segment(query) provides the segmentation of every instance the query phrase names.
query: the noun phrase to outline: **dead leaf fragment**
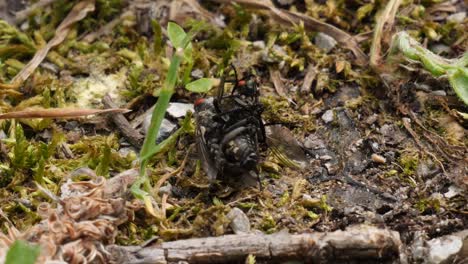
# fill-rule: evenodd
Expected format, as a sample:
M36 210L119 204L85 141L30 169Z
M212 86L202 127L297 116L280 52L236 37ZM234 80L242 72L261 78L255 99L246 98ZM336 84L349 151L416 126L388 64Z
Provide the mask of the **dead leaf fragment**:
M279 71L276 69L274 69L270 68L269 70L271 81L273 82L276 92L282 97L286 97L286 94L284 84L281 79L281 75Z

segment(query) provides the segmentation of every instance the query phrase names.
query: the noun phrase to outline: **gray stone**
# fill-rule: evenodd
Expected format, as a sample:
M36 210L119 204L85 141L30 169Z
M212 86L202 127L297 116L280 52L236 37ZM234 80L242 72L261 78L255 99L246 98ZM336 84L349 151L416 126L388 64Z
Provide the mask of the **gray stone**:
M247 216L241 209L237 208L233 208L227 215L227 218L231 221L230 225L233 230L235 234L249 233L250 231L250 222L248 217Z
M433 239L427 242L429 249L428 263L434 264L443 263L451 263L451 259L459 253L463 246L463 241L459 236L448 235L443 237Z
M252 46L256 49L261 50L265 49L266 46L264 41L260 40L261 41L254 41L252 44Z
M378 152L379 150L379 144L376 142L371 142L370 147L371 145L371 147L374 152Z
M431 46L430 47L431 51L437 54L448 53L450 53L452 51L450 47L446 45L438 43L439 44L435 44Z
M456 13L451 15L447 17L447 21L448 21L456 23L462 23L466 17L466 12L458 12L460 13Z
M135 153L137 153L133 147L122 147L124 148L120 148L118 152L122 157L125 157L131 153L136 154L134 155L138 155Z
M376 122L378 118L378 115L376 114L374 114L370 116L365 120L366 123L370 125Z
M304 143L304 147L308 149L316 150L321 149L325 149L326 147L325 142L315 134L311 134L305 139Z
M335 39L328 35L324 33L319 33L315 36L314 41L315 45L320 48L324 50L327 54L329 52L337 45L337 41Z
M338 171L339 167L337 163L329 162L325 163L324 166L325 166L327 170L329 175L334 175Z
M181 118L185 116L188 111L194 112L194 108L193 104L182 103L178 103L176 102L174 103L170 103L168 108L167 110L167 114L172 117L175 118Z
M6 139L8 137L3 130L0 130L0 139Z
M321 119L322 117L322 119L325 123L329 123L333 121L334 119L334 114L333 110L328 110L322 115Z
M463 190L460 188L454 185L451 185L446 193L444 193L444 196L449 199L454 197L460 194Z
M203 78L204 76L204 75L203 71L199 69L196 69L192 71L191 74L192 77L195 78L200 79L198 78Z
M67 130L72 130L76 128L77 126L78 128L79 123L76 121L69 121L65 124L64 128Z
M334 158L332 156L328 155L322 155L324 156L320 156L320 160L327 161L331 160Z
M278 3L281 5L289 5L294 3L296 1L294 0L278 0Z
M156 141L158 143L167 138L176 130L177 126L173 123L167 119L163 119L163 120L160 127ZM143 131L146 135L147 134L151 122L152 114L146 116L144 120L142 125Z
M163 186L159 189L158 194L162 196L164 194L166 194L171 195L172 193L172 185L168 183L169 184L167 184Z
M426 233L424 232L426 231L416 231L414 235L414 239L412 244L410 247L412 254L413 259L416 260L420 261L422 263L423 260L425 260L428 253L428 249L426 246L426 242L428 238Z
M431 94L439 96L445 96L448 94L443 90L437 90L432 92L431 93Z

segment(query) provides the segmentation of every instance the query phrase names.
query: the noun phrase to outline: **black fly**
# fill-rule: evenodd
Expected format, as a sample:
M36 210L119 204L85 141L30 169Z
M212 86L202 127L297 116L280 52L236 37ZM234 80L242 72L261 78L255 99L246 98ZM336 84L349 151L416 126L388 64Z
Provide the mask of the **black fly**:
M259 94L257 83L253 75L245 75L243 79L238 80L234 66L235 80L226 80L223 75L216 97L198 99L195 103L195 113L197 125L196 132L198 150L203 167L211 182L222 176L227 177L243 175L256 175L258 178L257 165L259 158L259 146L266 143L265 128L261 117L263 110L263 105L258 101ZM224 84L230 82L234 85L230 94L225 96Z

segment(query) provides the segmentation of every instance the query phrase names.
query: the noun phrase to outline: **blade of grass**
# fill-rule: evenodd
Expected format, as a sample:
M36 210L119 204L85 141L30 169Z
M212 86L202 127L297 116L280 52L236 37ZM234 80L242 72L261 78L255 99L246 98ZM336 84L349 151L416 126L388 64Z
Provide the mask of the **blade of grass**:
M138 198L144 201L147 211L157 218L161 218L154 210L149 193L151 189L151 185L148 177L146 173L146 168L151 157L162 149L162 145L156 146L156 139L170 101L171 97L174 92L180 66L184 59L192 59L190 58L186 58L186 49L190 48L191 40L200 29L201 31L203 23L193 25L191 30L187 35L181 27L174 23L170 22L168 25L168 32L170 40L173 42L173 46L176 47L176 51L171 60L167 76L154 109L147 135L146 135L140 154L140 176L131 187L132 193ZM143 191L141 188L143 185Z

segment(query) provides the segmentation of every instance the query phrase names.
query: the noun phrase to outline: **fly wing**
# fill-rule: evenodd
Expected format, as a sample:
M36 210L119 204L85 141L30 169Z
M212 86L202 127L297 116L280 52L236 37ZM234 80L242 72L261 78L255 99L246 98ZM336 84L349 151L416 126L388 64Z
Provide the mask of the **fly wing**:
M297 141L290 130L285 127L278 125L268 126L266 129L267 139L267 143L269 148L276 157L285 165L296 168L302 169L306 167L308 163L308 160L306 154L303 149L302 145Z
M211 182L215 181L218 173L218 170L216 166L214 161L210 158L210 154L207 147L206 142L204 135L203 127L197 126L196 131L196 138L197 142L196 142L198 154L199 154L199 157L202 162L202 166L207 175L210 182Z

